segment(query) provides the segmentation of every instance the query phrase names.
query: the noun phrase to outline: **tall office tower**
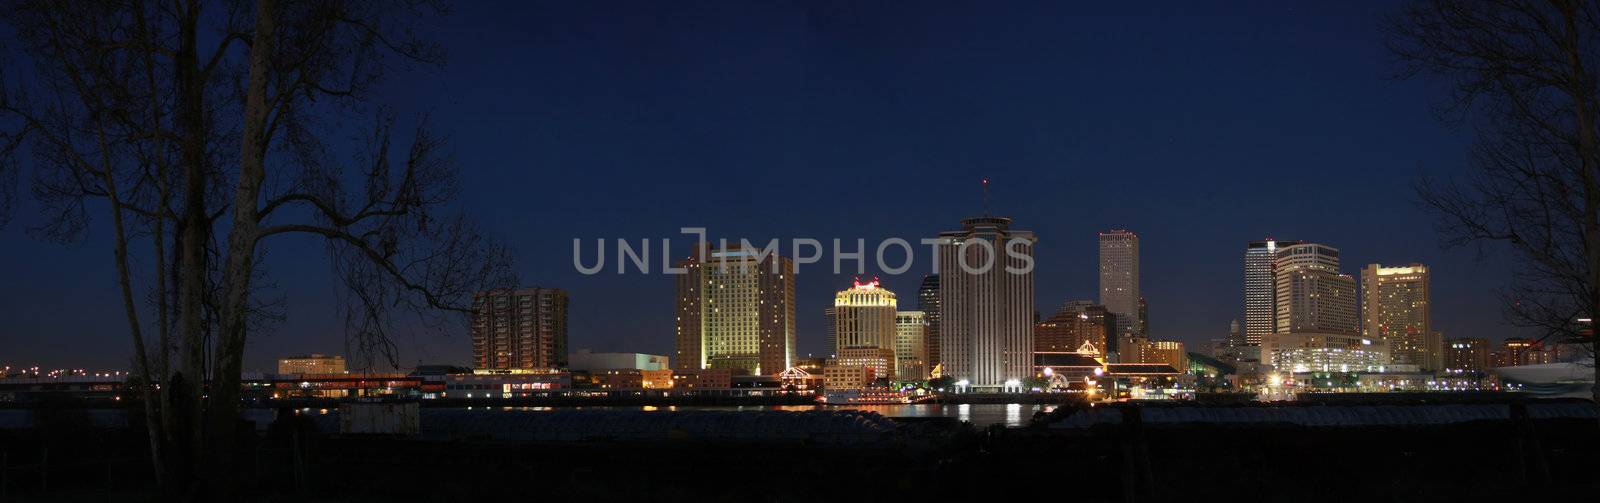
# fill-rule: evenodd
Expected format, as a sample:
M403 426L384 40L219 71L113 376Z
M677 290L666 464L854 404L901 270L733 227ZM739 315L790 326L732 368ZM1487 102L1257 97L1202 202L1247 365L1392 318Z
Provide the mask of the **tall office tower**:
M836 325L836 308L831 305L824 309L824 313L826 318L826 352L829 357L837 355L838 349L838 343Z
M1259 346L1263 337L1276 331L1277 308L1274 266L1279 248L1303 244L1301 241L1278 241L1269 238L1248 243L1244 258L1244 300L1245 308L1244 331L1244 343L1250 346Z
M1320 333L1350 335L1359 334L1355 280L1351 276L1339 274L1339 257L1337 249L1326 245L1310 243L1279 247L1274 267L1276 296L1276 333Z
M1036 325L1034 346L1036 352L1075 352L1086 342L1091 344L1102 353L1115 350L1115 326L1114 315L1108 312L1105 307L1088 300L1076 300L1067 302L1047 319Z
M997 391L1004 389L1008 381L1025 379L1033 373L1032 352L1033 348L1031 319L1034 311L1034 280L1032 266L1035 238L1031 231L1010 230L1011 218L985 216L965 219L962 230L942 232L939 237L938 260L940 272L940 329L943 375L968 382L969 389Z
M1138 308L1140 295L1139 256L1139 239L1136 233L1126 230L1117 229L1099 233L1100 304L1116 315L1118 335L1128 332L1143 334Z
M1442 370L1448 374L1484 375L1490 368L1490 345L1488 340L1480 338L1455 338L1443 342L1443 359Z
M930 368L927 364L926 341L928 334L928 326L925 313L921 311L897 311L895 320L896 328L895 346L896 376L901 380L920 380L927 379Z
M473 300L472 329L475 367L481 369L538 369L545 370L565 368L567 363L567 339L568 297L566 291L550 288L524 288L491 290L475 294Z
M719 250L702 245L703 263L693 258L682 261L677 265L687 271L678 278L677 358L673 362L679 369L731 369L758 375L778 374L795 362L795 313L793 264L789 258L735 246Z
M1423 370L1441 370L1441 350L1433 340L1430 301L1430 275L1426 266L1414 263L1403 267L1384 267L1378 264L1370 264L1361 271L1362 335L1368 338L1385 340L1388 345L1392 362L1401 365L1416 365Z
M938 274L932 274L924 277L918 291L917 298L917 310L922 311L927 322L926 350L929 373L941 363L940 324L940 280Z

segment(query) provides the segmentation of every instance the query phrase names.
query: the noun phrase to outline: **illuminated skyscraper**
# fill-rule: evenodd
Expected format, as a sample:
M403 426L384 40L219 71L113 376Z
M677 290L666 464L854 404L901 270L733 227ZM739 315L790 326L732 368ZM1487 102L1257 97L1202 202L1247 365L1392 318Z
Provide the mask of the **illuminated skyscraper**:
M941 362L940 327L940 280L938 274L932 274L924 277L917 294L917 310L923 312L927 325L926 347L927 365L930 372Z
M1353 335L1359 333L1355 280L1350 276L1339 273L1339 250L1323 244L1305 243L1279 248L1274 268L1275 277L1276 333L1320 333Z
M929 367L927 363L926 342L928 327L925 315L922 311L898 311L896 315L896 336L895 340L896 372L897 378L905 380L919 380L928 378Z
M678 307L675 367L682 369L733 369L759 375L776 374L792 366L795 359L795 316L793 263L788 257L763 254L761 250L732 246L724 250L703 249L704 264L693 258L679 262L677 266L687 270L677 281Z
M1118 334L1130 332L1138 334L1144 334L1139 314L1140 286L1139 257L1140 244L1138 235L1130 231L1117 229L1099 233L1099 268L1100 304L1115 315Z
M1010 218L985 216L965 219L962 230L941 232L938 247L940 275L940 329L943 375L967 382L971 389L995 391L1020 385L1020 380L1032 376L1034 289L1032 261L1035 238L1031 231L1010 230Z
M544 370L565 368L567 363L567 330L568 296L563 290L548 288L494 290L476 293L473 300L472 329L475 367L481 369L537 369Z
M894 349L897 300L895 293L881 287L877 280L864 283L858 281L850 288L837 292L834 304L835 337L839 348L859 348Z
M1264 336L1275 331L1277 314L1274 264L1277 258L1278 248L1302 244L1300 241L1277 241L1270 239L1248 242L1244 258L1244 304L1245 308L1244 329L1244 343L1251 346L1258 346Z
M1393 364L1415 365L1425 370L1440 370L1442 366L1442 349L1434 339L1431 324L1431 308L1430 275L1427 267L1421 264L1413 264L1403 267L1383 267L1378 264L1370 264L1361 271L1362 334L1366 337L1386 340Z

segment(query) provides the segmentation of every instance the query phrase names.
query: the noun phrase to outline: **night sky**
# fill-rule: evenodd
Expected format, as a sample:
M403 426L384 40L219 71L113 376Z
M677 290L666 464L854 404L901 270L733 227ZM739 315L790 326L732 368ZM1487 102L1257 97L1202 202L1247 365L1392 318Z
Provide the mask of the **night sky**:
M464 208L515 248L524 285L566 288L571 294L570 348L671 354L674 278L662 275L580 275L572 266L572 240L631 239L671 237L682 255L689 244L679 227L706 226L713 237L849 239L929 238L983 211L979 180L991 179L992 211L1037 234L1036 303L1045 316L1065 299L1097 297L1096 231L1127 227L1142 236L1142 277L1153 336L1196 344L1226 335L1229 320L1242 317L1242 255L1246 241L1268 237L1320 241L1341 248L1347 275L1371 262L1432 265L1435 327L1447 335L1497 339L1517 333L1501 321L1495 290L1510 278L1496 250L1441 249L1431 215L1417 207L1412 186L1420 175L1463 175L1466 134L1440 124L1430 112L1442 93L1427 81L1397 81L1378 24L1395 6L1280 2L1213 8L1174 3L1133 11L1088 11L1070 2L1015 3L733 2L464 2L435 28L450 54L447 67L395 73L380 98L404 114L425 113L448 136L462 171ZM103 219L84 244L67 248L24 233L40 216L26 199L0 242L0 363L125 369L129 350ZM342 324L330 304L335 289L317 241L296 238L271 243L266 263L287 306L287 321L252 337L246 368L266 371L284 353L343 352ZM851 280L814 264L798 275L799 353L821 353L825 305ZM417 332L399 340L405 364L471 361L465 328L446 334ZM910 309L929 256L922 246L916 269L883 281Z

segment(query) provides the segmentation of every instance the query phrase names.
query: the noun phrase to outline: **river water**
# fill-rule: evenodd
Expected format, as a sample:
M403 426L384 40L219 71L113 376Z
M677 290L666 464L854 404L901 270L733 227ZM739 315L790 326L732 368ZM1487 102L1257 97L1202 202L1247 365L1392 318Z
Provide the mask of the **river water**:
M788 405L766 406L606 406L584 407L483 407L479 409L515 411L544 411L562 409L619 410L640 410L650 412L664 412L702 410L739 411L779 410L788 411L827 410L859 410L870 411L892 418L951 418L972 423L975 428L983 429L996 424L1012 427L1027 427L1036 412L1050 412L1056 405L1022 404L894 404L890 405Z

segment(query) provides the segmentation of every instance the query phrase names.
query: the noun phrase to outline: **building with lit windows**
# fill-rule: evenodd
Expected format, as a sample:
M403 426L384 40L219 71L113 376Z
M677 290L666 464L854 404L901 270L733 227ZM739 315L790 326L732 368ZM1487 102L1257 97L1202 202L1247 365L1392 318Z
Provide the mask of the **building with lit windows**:
M941 232L938 241L940 342L942 375L966 382L964 390L991 391L1020 388L1020 382L1032 374L1034 291L1033 258L1035 237L1032 232L1012 229L1010 218L986 216L963 219L963 230Z
M313 353L309 355L287 357L278 360L278 374L344 374L347 370L346 361L342 355L325 355Z
M1480 338L1453 338L1443 342L1443 373L1454 375L1483 375L1490 369L1489 355L1491 351L1488 340Z
M1140 241L1138 235L1129 230L1115 229L1099 233L1099 274L1100 304L1115 315L1116 332L1144 334L1139 314L1140 288Z
M471 328L473 338L474 366L479 369L564 369L567 364L567 343L568 295L564 290L550 288L495 289L474 295Z
M1361 284L1362 335L1366 338L1384 340L1387 344L1393 364L1415 365L1424 370L1440 370L1442 366L1442 349L1431 327L1431 306L1430 275L1427 267L1421 264L1412 264L1402 267L1384 267L1378 264L1370 264L1361 271Z
M895 353L892 348L860 347L847 347L841 349L836 357L829 361L829 366L840 367L862 367L871 369L875 377L884 378L895 378L895 373L897 363Z
M866 282L856 281L851 288L837 292L834 302L834 331L837 342L835 353L846 348L869 348L893 350L895 345L897 300L893 292L883 288L877 280Z
M1271 365L1277 372L1286 373L1338 372L1345 373L1382 373L1391 370L1387 350L1382 341L1369 339L1358 335L1339 333L1294 332L1270 334L1264 338L1260 347L1262 362Z
M1244 344L1257 347L1265 335L1276 332L1277 313L1275 264L1279 247L1299 245L1301 241L1279 241L1269 238L1265 240L1248 242L1244 257L1244 297L1245 315L1243 331Z
M671 387L677 390L710 389L726 389L732 387L732 370L728 369L674 369L671 378L673 382Z
M829 365L824 367L824 386L829 391L862 389L871 385L877 378L874 368L850 365Z
M1281 333L1307 332L1314 333L1330 333L1354 335L1360 333L1357 311L1356 287L1354 278L1339 273L1339 250L1323 244L1303 243L1290 246L1280 246L1274 266L1276 323L1274 332Z
M917 292L917 310L923 312L927 323L926 349L927 359L927 365L930 371L939 365L941 356L940 337L940 310L939 306L940 290L940 280L938 274L925 275Z
M1087 342L1098 348L1105 348L1110 351L1116 351L1115 323L1114 316L1105 307L1088 300L1075 300L1067 302L1053 314L1035 326L1035 352L1073 352Z
M1177 369L1189 369L1189 359L1184 343L1178 341L1160 340L1146 340L1143 345L1138 363L1166 363Z
M927 361L926 342L928 326L924 312L919 311L897 311L896 316L896 328L895 347L896 365L895 376L900 380L923 380L928 379L929 366Z
M830 305L824 309L824 313L826 321L825 328L825 346L828 356L832 356L836 353L838 346L838 341L836 328L836 310L834 306Z
M1495 367L1512 367L1550 363L1554 361L1549 352L1545 351L1539 342L1524 338L1507 338L1502 343L1501 348L1491 353L1491 364Z
M756 375L774 375L792 366L795 359L795 321L794 268L791 259L757 249L732 246L726 249L716 249L701 245L697 256L679 262L677 266L686 271L677 278L676 363L678 369L728 369ZM705 257L703 264L698 257Z

